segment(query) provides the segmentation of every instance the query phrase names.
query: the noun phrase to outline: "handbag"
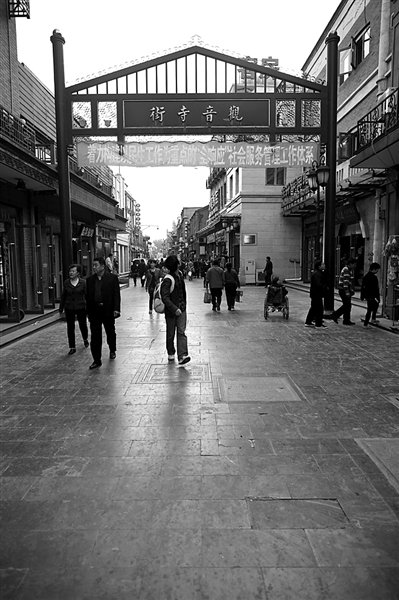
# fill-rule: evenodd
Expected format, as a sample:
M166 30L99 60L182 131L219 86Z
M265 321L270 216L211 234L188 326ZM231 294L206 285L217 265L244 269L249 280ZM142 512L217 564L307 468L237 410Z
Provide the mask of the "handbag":
M212 297L211 293L208 291L204 291L204 297L203 299L204 303L208 304L211 303Z
M243 291L241 290L237 290L236 293L236 302L241 302L241 300L243 296Z

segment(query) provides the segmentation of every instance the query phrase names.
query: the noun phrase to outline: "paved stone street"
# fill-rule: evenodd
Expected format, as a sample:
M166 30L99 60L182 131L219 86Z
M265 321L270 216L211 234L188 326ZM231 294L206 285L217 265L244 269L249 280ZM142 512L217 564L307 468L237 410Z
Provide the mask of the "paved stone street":
M219 314L202 303L202 281L187 282L189 301L188 339L192 362L182 368L166 363L164 316L148 314L148 296L140 286L122 290L122 316L117 322L118 348L116 361L109 361L106 348L101 369L88 371L92 356L81 344L74 356L67 356L66 324L62 321L1 349L2 409L1 430L1 599L26 600L395 600L399 598L399 419L398 336L378 328L366 329L360 324L363 309L353 309L354 328L330 322L324 331L303 327L310 298L300 291L290 290L290 319L284 322L281 313L273 313L267 322L263 318L264 288L244 288L244 299L235 312L228 312L225 301Z

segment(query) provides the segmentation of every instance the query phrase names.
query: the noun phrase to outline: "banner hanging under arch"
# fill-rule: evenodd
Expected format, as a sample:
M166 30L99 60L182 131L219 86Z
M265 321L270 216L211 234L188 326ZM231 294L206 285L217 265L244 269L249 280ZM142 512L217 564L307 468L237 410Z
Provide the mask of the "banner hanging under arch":
M142 167L164 167L181 166L192 167L196 166L229 168L242 167L256 168L279 167L311 167L313 161L318 159L319 153L319 144L311 142L307 143L292 143L286 142L270 144L266 143L231 142L185 142L181 141L171 142L136 142L126 143L122 145L115 142L90 142L79 140L77 144L78 167L98 165Z

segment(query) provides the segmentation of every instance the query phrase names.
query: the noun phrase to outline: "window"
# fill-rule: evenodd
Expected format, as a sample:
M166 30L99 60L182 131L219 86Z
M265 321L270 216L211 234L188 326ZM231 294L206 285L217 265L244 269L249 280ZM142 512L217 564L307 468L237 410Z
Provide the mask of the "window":
M351 48L347 48L340 52L340 68L339 83L342 84L349 76L352 70L351 63Z
M239 169L236 169L235 174L235 190L236 196L239 192Z
M256 245L257 243L257 234L243 234L243 244L246 245Z
M358 66L369 53L370 51L370 28L369 26L364 29L362 33L355 38L352 39L352 51L351 64L353 69L356 69Z
M348 79L352 71L356 69L364 59L370 52L370 26L367 26L360 34L352 38L350 46L340 50L340 68L339 83L341 84Z
M223 208L225 205L226 200L225 195L225 186L221 186L219 191L220 193L220 208Z
M281 186L285 185L286 181L286 169L283 167L279 167L275 168L266 168L266 178L265 185L276 185Z

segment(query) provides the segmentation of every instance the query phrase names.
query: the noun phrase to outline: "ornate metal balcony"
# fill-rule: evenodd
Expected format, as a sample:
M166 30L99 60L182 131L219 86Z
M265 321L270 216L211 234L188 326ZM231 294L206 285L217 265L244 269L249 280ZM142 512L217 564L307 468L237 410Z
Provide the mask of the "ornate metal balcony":
M42 162L49 164L55 164L55 143L42 135L24 120L16 117L0 105L0 136L31 155L34 156Z
M8 0L8 6L9 18L24 17L30 19L30 4L29 0Z
M224 177L226 173L226 169L217 167L213 168L210 175L206 181L206 188L211 190L213 186Z
M372 110L363 117L358 123L357 129L358 135L358 152L364 149L380 138L387 134L398 126L399 122L398 117L398 89L394 90Z
M4 108L0 106L0 136L7 139L9 141L34 155L35 153L35 148L36 138L34 129L29 126L25 121L16 117L10 113Z
M316 212L317 194L310 189L307 175L303 174L284 186L282 190L282 211L284 216L304 216L307 212L308 214ZM324 204L324 194L322 191L321 204Z

